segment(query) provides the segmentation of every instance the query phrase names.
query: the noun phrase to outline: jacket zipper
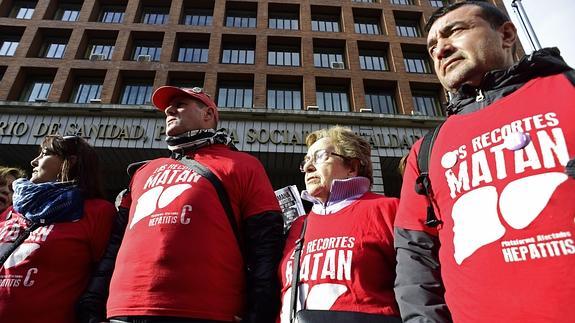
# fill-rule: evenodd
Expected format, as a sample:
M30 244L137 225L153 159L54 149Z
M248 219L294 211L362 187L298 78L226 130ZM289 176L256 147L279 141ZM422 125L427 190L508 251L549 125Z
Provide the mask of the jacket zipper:
M477 89L476 93L477 93L475 100L476 102L480 102L484 100L485 98L483 93L481 89Z

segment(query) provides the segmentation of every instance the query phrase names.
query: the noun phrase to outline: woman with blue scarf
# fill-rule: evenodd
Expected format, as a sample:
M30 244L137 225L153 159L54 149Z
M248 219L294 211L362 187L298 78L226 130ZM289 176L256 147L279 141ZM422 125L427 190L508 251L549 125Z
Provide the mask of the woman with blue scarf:
M0 322L5 323L25 322L30 323L76 323L74 304L87 285L94 266L102 255L109 237L116 210L110 202L104 200L100 184L98 160L95 150L81 137L48 136L41 142L39 155L31 162L33 168L31 180L19 179L14 182L13 206L4 211L0 216Z

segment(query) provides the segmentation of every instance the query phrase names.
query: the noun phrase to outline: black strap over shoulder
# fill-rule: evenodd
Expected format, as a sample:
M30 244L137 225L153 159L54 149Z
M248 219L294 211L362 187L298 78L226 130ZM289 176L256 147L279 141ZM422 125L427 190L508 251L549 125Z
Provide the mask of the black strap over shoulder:
M304 243L304 239L307 225L308 218L306 217L302 226L302 229L299 237L295 244L294 256L294 260L292 266L291 302L290 313L290 322L294 322L296 317L297 309L297 300L299 275L300 267L300 263L301 255Z
M429 176L429 164L433 145L443 124L442 122L432 131L426 133L422 141L417 158L417 163L420 174L416 180L415 186L415 190L418 194L426 196L427 202L428 204L425 224L430 227L436 227L443 222L437 218L432 203L432 188Z
M150 162L150 160L144 160L146 161L141 161L132 163L128 165L126 171L130 178L135 174L135 172L143 166Z
M233 211L228 194L219 178L212 172L206 167L197 161L186 156L183 156L180 161L195 172L205 178L209 180L216 190L216 191L224 209L229 222L236 239L241 252L243 257L245 254L243 245L238 226Z
M564 72L565 77L566 76L573 86L575 86L575 70L571 69L571 70Z

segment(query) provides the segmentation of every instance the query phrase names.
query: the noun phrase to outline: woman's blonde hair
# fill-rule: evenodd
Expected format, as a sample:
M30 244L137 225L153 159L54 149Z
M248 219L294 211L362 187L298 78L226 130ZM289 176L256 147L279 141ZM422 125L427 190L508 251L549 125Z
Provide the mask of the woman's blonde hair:
M373 167L371 159L371 147L369 143L360 136L354 133L350 128L339 126L335 126L330 128L317 130L309 134L306 138L306 145L309 147L322 138L329 138L335 146L336 153L337 153L349 158L344 162L351 164L352 160L355 159L359 160L358 176L362 176L368 178L373 185Z

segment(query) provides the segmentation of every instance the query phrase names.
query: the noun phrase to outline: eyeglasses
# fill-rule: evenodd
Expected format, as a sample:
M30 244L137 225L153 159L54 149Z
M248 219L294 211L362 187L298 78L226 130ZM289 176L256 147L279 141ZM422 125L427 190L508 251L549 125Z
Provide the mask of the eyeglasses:
M73 135L67 135L69 136L64 136L62 137L63 141L70 141L74 143L78 143L78 142L80 138L79 136Z
M310 156L305 156L305 158L301 161L300 166L300 172L305 173L306 166L308 162L310 162L316 167L319 165L324 163L331 155L339 157L343 159L350 159L349 157L329 151L325 149L321 149L316 151Z

